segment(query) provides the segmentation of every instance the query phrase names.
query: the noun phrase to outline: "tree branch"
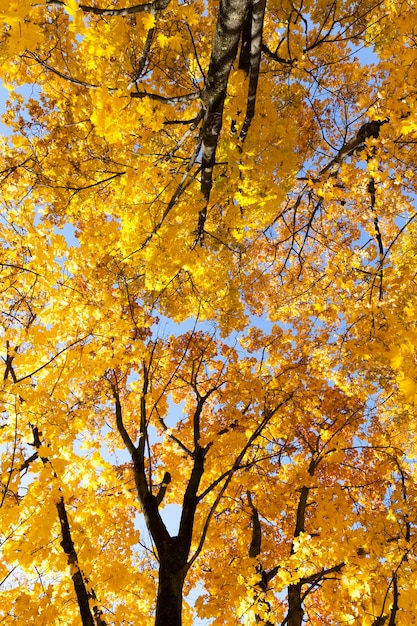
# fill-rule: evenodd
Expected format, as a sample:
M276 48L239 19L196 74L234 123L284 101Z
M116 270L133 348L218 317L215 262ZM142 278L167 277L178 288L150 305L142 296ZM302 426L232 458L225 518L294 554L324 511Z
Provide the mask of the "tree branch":
M115 405L116 425L120 435L126 448L132 457L136 452L136 448L127 431L124 425L122 416L122 412L119 393L115 383L108 379L110 383L112 389L113 395L115 401Z
M145 446L147 434L147 425L146 396L148 391L149 381L149 367L144 362L143 367L143 378L142 393L140 401L140 430L138 447L136 447L128 434L123 422L123 417L117 378L115 372L113 372L113 378L106 376L106 378L110 383L115 401L116 423L119 432L132 460L136 489L147 527L155 543L159 554L170 536L159 512L158 506L162 500L165 490L155 497L152 493L146 477L145 462ZM167 473L164 478L164 482L166 482ZM150 359L152 361L153 350Z
M251 519L252 525L252 535L251 542L249 550L249 558L255 558L260 555L261 551L261 546L262 534L258 511L257 508L253 505L252 498L250 492L247 492L248 501L252 511Z
M391 613L389 622L388 626L396 626L396 617L399 607L398 602L399 596L397 578L397 571L393 575L392 584L393 582L393 603L391 609Z
M292 66L294 63L296 59L286 59L277 55L277 54L271 51L266 44L262 44L261 49L262 52L267 56L273 60L282 64Z
M242 143L245 139L255 112L255 107L261 57L262 37L263 26L266 4L266 0L255 0L252 5L251 37L250 44L250 69L246 116L241 130L240 137Z
M168 104L175 103L182 103L191 101L195 101L201 97L201 93L199 91L177 96L166 97L154 93L142 92L137 91L135 92L131 92L130 95L133 98L137 98L142 99L147 98L158 101L162 103Z
M213 171L216 149L222 125L222 118L227 86L231 68L237 53L238 45L250 4L250 0L220 0L220 7L213 40L211 58L205 86L201 97L206 107L203 126L202 165L201 191L208 202L212 186Z
M159 489L158 493L155 498L158 506L160 505L165 495L167 487L170 484L171 480L171 476L169 472L165 472L161 485Z
M60 350L51 358L47 362L40 366L32 372L14 381L14 382L19 383L33 376L48 366L62 354L74 346L78 344L82 341L88 338L91 334L88 334L83 337L69 344Z
M62 496L56 505L60 522L62 539L61 545L67 557L67 562L69 566L79 607L83 626L105 626L106 622L102 618L100 610L96 614L95 620L90 608L89 599L95 599L95 595L87 591L86 585L78 562L78 558L71 535L70 527L63 497Z
M153 14L168 7L170 0L154 0L156 1L118 9L105 9L82 4L78 5L78 8L84 12L104 16L125 16L138 13L147 12ZM47 0L46 4L51 5L64 6L64 0Z
M296 583L288 585L288 609L285 623L289 626L301 626L304 614L303 604L302 589L303 582L301 580ZM291 545L291 555L294 554L294 539L298 537L303 532L305 532L305 517L309 492L311 488L304 485L301 489L296 515L296 523L294 531L294 538ZM313 457L309 463L308 473L313 477L318 461Z
M27 55L34 60L39 64L46 70L51 72L67 81L80 86L87 88L97 89L99 85L88 83L68 75L54 68L44 61L34 52L26 50L26 55Z
M278 410L292 398L292 393L287 398L280 403L273 409L265 413L263 418L237 456L230 470L223 475L225 479L224 483L216 496L207 516L202 530L199 542L193 555L188 564L188 568L192 565L202 550L210 523L213 515L223 495L236 472L240 468L242 460L252 444L262 432L266 426ZM218 484L217 480L202 493L197 497L200 502L212 489L214 484Z
M330 175L334 176L337 172L341 163L345 160L345 158L352 154L362 146L365 144L366 139L371 138L378 138L381 126L389 122L388 118L383 120L373 120L362 125L354 137L344 144L337 154L319 173L319 178L330 171Z
M77 599L83 626L107 626L98 607L96 602L97 598L94 590L88 591L86 586L86 582L79 565L78 556L72 539L70 526L66 510L64 499L62 495L56 505L61 528L61 545L66 556ZM36 426L32 426L32 432L34 440L33 445L38 449L41 445L39 431ZM46 465L50 461L45 457L41 457L42 463ZM90 608L90 600L94 601L93 611L94 618Z

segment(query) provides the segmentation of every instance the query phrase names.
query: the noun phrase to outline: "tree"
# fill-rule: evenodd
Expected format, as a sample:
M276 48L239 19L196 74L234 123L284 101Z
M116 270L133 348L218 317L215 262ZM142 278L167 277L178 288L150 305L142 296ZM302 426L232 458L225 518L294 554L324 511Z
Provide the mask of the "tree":
M2 3L2 79L10 94L1 153L1 293L3 366L1 440L1 620L6 624L158 625L193 624L197 615L213 624L348 625L414 624L416 599L416 444L415 423L417 315L415 223L417 19L414 3L328 0L314 2L227 0L217 2L158 0L147 3L10 0ZM167 511L179 511L178 530L168 531Z

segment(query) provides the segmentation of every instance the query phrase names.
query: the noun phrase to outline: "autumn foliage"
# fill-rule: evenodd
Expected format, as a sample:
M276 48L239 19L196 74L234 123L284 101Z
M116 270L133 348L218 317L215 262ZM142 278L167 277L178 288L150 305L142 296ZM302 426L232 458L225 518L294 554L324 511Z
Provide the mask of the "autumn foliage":
M3 0L0 9L1 78L9 94L0 153L1 222L0 289L2 371L0 431L0 623L5 625L126 626L234 625L299 626L407 626L417 623L417 434L415 405L417 390L417 207L417 7L413 0L158 0L140 5L126 0Z

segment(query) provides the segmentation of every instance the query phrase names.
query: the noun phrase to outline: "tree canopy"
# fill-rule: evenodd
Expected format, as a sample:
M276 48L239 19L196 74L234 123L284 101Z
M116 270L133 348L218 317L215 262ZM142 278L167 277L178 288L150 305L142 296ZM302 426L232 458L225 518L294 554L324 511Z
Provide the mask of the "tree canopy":
M9 130L0 140L2 369L0 432L1 475L0 490L0 624L188 626L206 618L211 625L322 626L408 626L416 621L417 579L416 274L417 8L413 0L157 0L141 4L118 0L2 0L0 45L1 77L10 97L2 120ZM168 523L173 511L179 515L176 531Z

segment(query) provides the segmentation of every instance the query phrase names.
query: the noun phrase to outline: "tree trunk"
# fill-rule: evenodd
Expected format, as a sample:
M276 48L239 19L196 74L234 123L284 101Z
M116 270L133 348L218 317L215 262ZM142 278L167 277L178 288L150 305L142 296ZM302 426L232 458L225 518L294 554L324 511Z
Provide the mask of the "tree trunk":
M288 605L287 622L288 626L301 626L302 624L304 613L302 606L301 592L302 588L301 582L288 586Z
M155 626L181 626L182 622L182 605L183 587L187 571L184 560L179 552L174 540L179 538L173 537L168 543L167 547L160 556L159 579L156 609Z

